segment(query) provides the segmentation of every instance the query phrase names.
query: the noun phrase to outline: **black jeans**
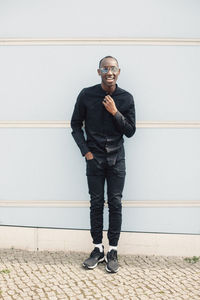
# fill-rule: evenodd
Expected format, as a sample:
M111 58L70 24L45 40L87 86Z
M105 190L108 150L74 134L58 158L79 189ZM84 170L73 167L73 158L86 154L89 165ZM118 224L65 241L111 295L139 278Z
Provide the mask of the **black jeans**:
M107 191L109 214L109 222L108 235L109 245L113 246L117 246L120 234L121 229L122 217L122 206L121 201L125 178L125 159L121 157L118 158L113 166L109 166L106 160L99 162L98 161L94 153L94 159L87 161L87 176L90 198L90 216L91 234L94 244L102 243L103 231L103 222L104 196L104 191L105 181L107 181Z

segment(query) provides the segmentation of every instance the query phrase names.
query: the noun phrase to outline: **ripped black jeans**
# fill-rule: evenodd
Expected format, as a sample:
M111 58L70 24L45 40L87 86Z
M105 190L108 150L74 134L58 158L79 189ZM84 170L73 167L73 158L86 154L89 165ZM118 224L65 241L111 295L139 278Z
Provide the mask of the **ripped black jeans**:
M90 220L91 230L90 230L94 245L96 244L102 243L103 233L103 219L104 201L104 191L105 181L107 181L107 194L109 213L109 222L108 235L109 245L113 246L117 246L120 235L121 230L122 218L122 206L121 202L122 196L122 192L124 187L125 175L125 159L121 157L118 158L113 166L109 166L106 160L100 162L96 159L94 154L94 159L87 161L87 176L90 198Z

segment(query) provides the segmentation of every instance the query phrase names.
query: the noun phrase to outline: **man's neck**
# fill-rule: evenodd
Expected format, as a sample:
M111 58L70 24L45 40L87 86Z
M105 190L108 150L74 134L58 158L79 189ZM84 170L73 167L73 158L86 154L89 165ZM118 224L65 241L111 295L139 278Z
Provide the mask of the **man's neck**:
M108 94L112 94L115 90L116 89L116 85L114 85L110 87L104 86L106 85L101 84L102 89L108 93Z

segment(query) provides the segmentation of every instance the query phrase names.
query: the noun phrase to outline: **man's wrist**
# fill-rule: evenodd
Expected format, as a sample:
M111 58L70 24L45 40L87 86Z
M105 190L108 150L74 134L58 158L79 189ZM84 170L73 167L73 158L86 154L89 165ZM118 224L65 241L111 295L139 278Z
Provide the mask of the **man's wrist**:
M118 111L117 109L113 111L112 114L114 117Z
M88 152L85 154L85 158L88 160L93 159L93 155L92 152Z

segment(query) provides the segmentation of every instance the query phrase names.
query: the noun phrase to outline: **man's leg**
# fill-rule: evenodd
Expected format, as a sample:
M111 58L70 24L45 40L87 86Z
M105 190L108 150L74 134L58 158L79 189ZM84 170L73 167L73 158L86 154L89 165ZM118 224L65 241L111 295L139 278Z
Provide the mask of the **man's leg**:
M120 159L122 160L117 161L115 165L111 167L109 167L107 174L107 192L108 196L109 218L109 226L108 233L109 245L113 246L117 246L121 230L122 218L122 206L121 202L125 179L125 159Z
M106 263L107 261L106 270L109 272L114 273L118 271L119 267L117 256L117 247L120 234L121 230L122 218L122 206L121 202L122 196L122 192L124 187L125 175L125 161L126 160L122 159L116 162L115 166L108 168L107 179L107 186L109 214L109 226L108 230L109 250L106 257Z
M102 243L103 233L103 220L104 200L104 188L105 180L104 176L100 176L88 175L87 178L90 197L90 220L91 230L90 230L94 245L95 244L100 244Z
M89 258L84 261L83 266L89 269L92 269L96 267L98 263L104 261L104 248L102 244L103 232L103 221L104 199L104 190L105 178L103 170L100 167L95 159L90 160L92 161L87 161L87 173L86 171L90 198L90 218L91 230L90 230L93 241L95 245L94 249L91 253Z

